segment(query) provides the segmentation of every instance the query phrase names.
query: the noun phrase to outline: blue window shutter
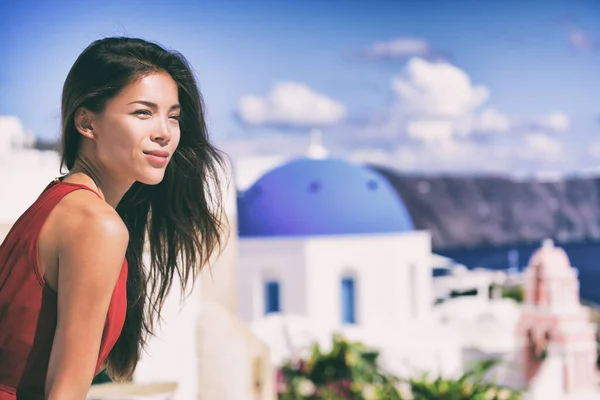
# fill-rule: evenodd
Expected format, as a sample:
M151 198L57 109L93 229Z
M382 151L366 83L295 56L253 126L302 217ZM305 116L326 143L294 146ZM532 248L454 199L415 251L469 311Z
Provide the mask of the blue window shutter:
M341 282L342 318L342 322L346 324L352 324L356 323L355 310L355 283L353 278L343 278Z
M265 314L276 312L280 312L280 289L278 281L266 281L265 284Z

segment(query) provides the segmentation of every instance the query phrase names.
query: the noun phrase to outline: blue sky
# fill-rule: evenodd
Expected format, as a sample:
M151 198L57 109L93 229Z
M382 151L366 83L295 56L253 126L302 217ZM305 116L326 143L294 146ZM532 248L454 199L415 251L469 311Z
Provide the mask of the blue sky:
M69 68L83 48L98 37L114 35L140 36L181 51L195 67L207 106L211 132L216 142L236 156L282 152L292 154L304 151L309 129L320 126L331 152L365 161L388 163L407 170L549 170L574 171L594 168L600 157L600 1L562 1L323 1L313 0L289 1L30 1L1 2L0 13L0 115L15 115L38 137L48 139L58 136L60 91ZM445 104L451 108L463 100L464 106L449 111ZM468 78L468 87L460 83L462 75ZM479 86L487 95L477 97ZM321 103L320 112L309 107Z

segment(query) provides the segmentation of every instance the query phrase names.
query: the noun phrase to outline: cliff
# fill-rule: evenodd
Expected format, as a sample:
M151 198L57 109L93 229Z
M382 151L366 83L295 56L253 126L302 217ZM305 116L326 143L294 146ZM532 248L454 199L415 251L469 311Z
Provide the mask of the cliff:
M435 248L467 247L483 245L504 245L513 243L536 242L549 237L561 242L600 241L600 178L571 178L558 181L518 180L497 176L431 176L405 175L389 169L375 166L374 168L386 177L406 204L416 228L430 230Z

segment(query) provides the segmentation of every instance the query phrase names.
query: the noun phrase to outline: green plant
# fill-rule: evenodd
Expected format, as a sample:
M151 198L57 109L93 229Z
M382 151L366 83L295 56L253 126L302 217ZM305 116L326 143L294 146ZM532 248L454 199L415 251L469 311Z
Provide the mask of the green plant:
M486 375L499 363L495 360L486 360L475 363L458 379L430 378L425 375L418 379L403 380L382 370L377 363L379 352L368 349L361 343L346 341L341 335L333 335L331 351L324 353L318 345L314 345L309 357L286 362L278 372L278 391L280 400L406 400L410 399L417 400L514 400L521 399L520 393L485 380Z
M289 362L282 366L279 376L279 399L284 400L301 399L312 400L323 399L340 400L345 399L368 400L401 400L395 385L399 381L394 377L379 370L377 363L379 353L368 349L360 343L347 341L339 335L334 335L332 342L332 349L328 352L323 352L319 346L315 344L308 359Z
M505 298L510 298L518 302L518 303L522 303L524 300L524 292L522 286L508 286L506 287L502 287L502 297Z
M461 376L457 379L449 379L438 377L432 380L425 375L419 379L409 379L409 383L414 400L517 400L522 399L522 394L509 388L503 387L493 382L487 382L485 378L489 371L500 362L497 360L483 360L475 363Z

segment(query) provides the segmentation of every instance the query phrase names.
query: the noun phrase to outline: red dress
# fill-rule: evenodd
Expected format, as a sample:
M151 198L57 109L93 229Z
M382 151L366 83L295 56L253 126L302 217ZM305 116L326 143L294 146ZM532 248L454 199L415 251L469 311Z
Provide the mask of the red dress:
M41 229L49 214L63 197L72 191L84 189L97 193L85 186L55 180L42 193L39 197L15 223L0 247L0 400L44 400L45 380L57 319L57 293L45 284L38 262L38 237ZM127 303L126 296L127 264L125 260L112 296L104 328L96 369L96 373L100 372L100 367L104 361L120 335L124 323Z

